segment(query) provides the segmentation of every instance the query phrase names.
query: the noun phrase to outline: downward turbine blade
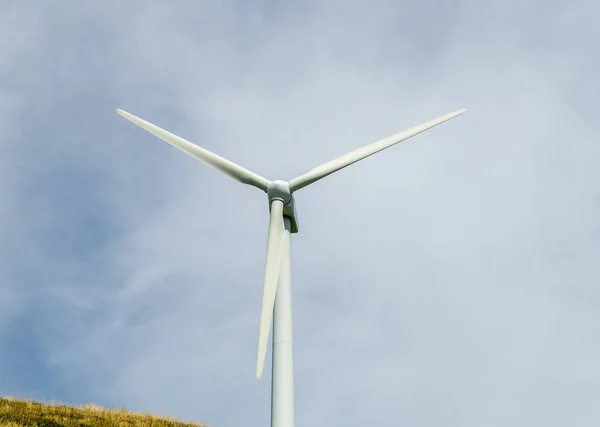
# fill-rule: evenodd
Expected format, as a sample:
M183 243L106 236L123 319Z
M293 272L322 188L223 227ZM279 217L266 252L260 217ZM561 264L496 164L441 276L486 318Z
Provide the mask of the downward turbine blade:
M258 379L262 376L273 315L274 305L281 263L282 252L284 239L283 202L280 200L273 200L271 207L270 220L268 234L267 251L263 292L261 316L259 335L257 369L256 375Z
M465 112L465 108L440 117L400 133L391 136L361 148L323 164L300 176L293 179L289 182L292 191L296 191L313 183L337 171L387 148L451 119Z
M266 192L269 180L230 161L192 143L167 131L123 110L117 109L118 114L182 151L209 166L221 172L239 182L254 186Z

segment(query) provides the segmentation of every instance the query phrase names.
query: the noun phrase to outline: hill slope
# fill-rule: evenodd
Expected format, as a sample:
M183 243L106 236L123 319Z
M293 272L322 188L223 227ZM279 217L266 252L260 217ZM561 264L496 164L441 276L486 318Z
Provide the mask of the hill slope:
M199 423L182 423L166 417L135 413L124 410L104 409L94 405L88 405L82 408L75 408L62 405L50 405L37 402L16 400L11 398L0 398L0 426L5 427L77 427L81 426L90 427L144 427L148 426L157 427L190 427L207 426Z

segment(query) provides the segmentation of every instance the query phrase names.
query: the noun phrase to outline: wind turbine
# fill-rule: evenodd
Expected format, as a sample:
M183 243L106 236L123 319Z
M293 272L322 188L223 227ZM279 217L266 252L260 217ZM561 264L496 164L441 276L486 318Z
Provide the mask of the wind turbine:
M267 193L269 203L270 215L259 334L257 368L256 373L257 379L262 376L271 326L273 322L272 359L271 427L294 427L294 418L291 281L290 252L290 234L298 232L298 218L293 193L339 170L462 114L467 109L461 109L375 142L323 164L289 181L277 180L272 181L257 174L125 111L116 109L119 114L147 131L207 165L237 181L260 189Z

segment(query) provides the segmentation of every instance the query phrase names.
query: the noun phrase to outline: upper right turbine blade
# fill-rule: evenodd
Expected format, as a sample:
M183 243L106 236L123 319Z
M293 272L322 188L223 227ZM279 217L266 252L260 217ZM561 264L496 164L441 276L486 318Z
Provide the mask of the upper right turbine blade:
M295 191L305 187L337 171L387 148L451 119L460 115L466 111L466 109L462 109L440 117L420 125L370 144L319 166L304 174L289 181L291 191Z

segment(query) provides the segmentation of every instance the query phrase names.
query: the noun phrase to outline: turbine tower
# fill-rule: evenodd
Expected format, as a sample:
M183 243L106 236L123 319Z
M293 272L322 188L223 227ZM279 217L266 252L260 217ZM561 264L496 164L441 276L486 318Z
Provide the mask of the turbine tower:
M118 114L180 150L237 181L257 188L265 192L268 197L270 214L259 334L256 376L260 378L263 372L271 325L273 323L272 357L271 416L271 427L294 427L294 418L291 280L290 253L291 234L298 232L298 218L293 193L339 170L462 114L467 109L461 109L383 139L325 163L289 181L267 179L257 174L127 112L117 109Z

